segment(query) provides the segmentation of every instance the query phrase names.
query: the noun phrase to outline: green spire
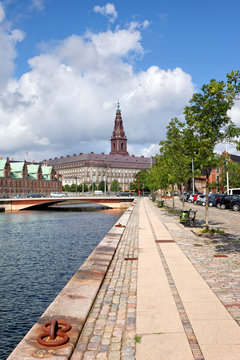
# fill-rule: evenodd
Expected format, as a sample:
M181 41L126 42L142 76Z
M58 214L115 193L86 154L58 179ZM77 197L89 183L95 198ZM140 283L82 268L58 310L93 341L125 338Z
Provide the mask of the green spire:
M121 114L120 105L119 100L118 99L117 105L117 109L116 113L117 113Z

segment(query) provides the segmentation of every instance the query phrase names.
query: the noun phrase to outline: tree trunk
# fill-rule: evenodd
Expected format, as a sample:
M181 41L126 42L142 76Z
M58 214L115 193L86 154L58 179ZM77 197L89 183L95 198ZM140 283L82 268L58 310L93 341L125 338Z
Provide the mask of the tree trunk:
M174 186L172 186L172 209L176 208L175 207L174 198Z
M206 199L205 216L205 225L206 229L209 229L209 208L208 204L209 192L209 180L208 182L209 176L210 175L207 170L206 188Z
M184 210L185 201L184 200L184 186L182 181L181 185L181 189L182 199L182 209Z

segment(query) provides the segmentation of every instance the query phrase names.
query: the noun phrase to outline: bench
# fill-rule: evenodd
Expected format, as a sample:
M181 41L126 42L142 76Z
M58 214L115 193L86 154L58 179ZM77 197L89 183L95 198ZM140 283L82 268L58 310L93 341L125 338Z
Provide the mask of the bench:
M191 225L195 226L195 220L197 211L190 209L188 210L181 210L180 213L180 223L182 224L191 226Z
M158 207L161 208L164 206L164 201L162 200L158 202Z

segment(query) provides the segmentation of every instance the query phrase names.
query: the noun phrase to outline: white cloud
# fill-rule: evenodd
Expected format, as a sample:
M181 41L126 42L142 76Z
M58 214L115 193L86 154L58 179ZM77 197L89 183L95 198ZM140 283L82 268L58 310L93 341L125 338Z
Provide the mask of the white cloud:
M14 61L17 55L16 48L16 44L22 41L24 37L24 33L21 31L16 29L12 29L9 23L5 21L5 14L2 6L0 2L0 55L1 53L0 60L0 90L4 88L8 82L8 81L12 74L14 69Z
M46 0L31 0L30 9L32 9L43 10L44 8L44 1Z
M142 155L146 157L148 157L155 156L158 152L159 154L159 145L158 143L156 144L151 144L148 148L144 148L141 150L141 154L139 155Z
M26 73L18 80L11 79L11 71L8 70L8 81L0 95L0 150L1 156L10 156L16 158L22 158L27 150L35 160L62 155L92 151L99 152L110 152L110 139L113 128L117 100L119 97L125 130L128 140L130 153L154 155L156 145L165 135L165 128L170 119L181 114L185 105L194 92L194 88L190 75L185 73L179 68L165 71L156 66L151 66L145 71L135 71L128 59L130 55L135 58L144 53L141 43L141 33L138 26L131 25L127 28L97 33L89 33L83 36L73 35L50 47L45 47L45 51L39 55L29 60L31 71ZM5 35L5 41L12 51L7 58L13 66L13 60L16 55L15 48L16 42L22 40L22 33L15 31Z
M233 107L229 112L230 113L228 113L231 118L236 125L240 127L240 100L238 100Z
M93 8L94 12L99 13L107 17L108 18L110 23L114 23L118 15L117 10L116 12L114 4L110 3L105 4L107 5L100 7L102 6L97 5Z
M5 17L5 12L2 4L0 1L0 23L2 23Z

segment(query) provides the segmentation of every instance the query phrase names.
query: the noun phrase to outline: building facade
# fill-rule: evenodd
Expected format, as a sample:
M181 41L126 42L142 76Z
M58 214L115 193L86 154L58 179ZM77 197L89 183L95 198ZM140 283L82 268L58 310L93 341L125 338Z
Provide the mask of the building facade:
M53 166L49 166L39 163L38 164L11 160L7 159L0 159L0 197L4 195L8 195L10 197L17 194L26 195L29 193L39 193L43 194L48 195L52 192L58 192L62 191L62 183L61 179L55 170Z
M131 182L135 181L135 176L140 170L149 169L152 163L152 158L147 158L143 156L139 157L133 155L129 156L127 149L127 139L125 135L121 113L118 103L113 131L110 142L111 142L111 152L108 154L96 154L93 152L85 154L81 153L58 158L56 156L54 159L44 160L48 165L53 166L61 174L63 185L68 185L75 184L79 185L84 183L89 186L94 183L98 186L101 181L105 181L109 188L113 181L113 180L117 180L121 188L128 191Z

